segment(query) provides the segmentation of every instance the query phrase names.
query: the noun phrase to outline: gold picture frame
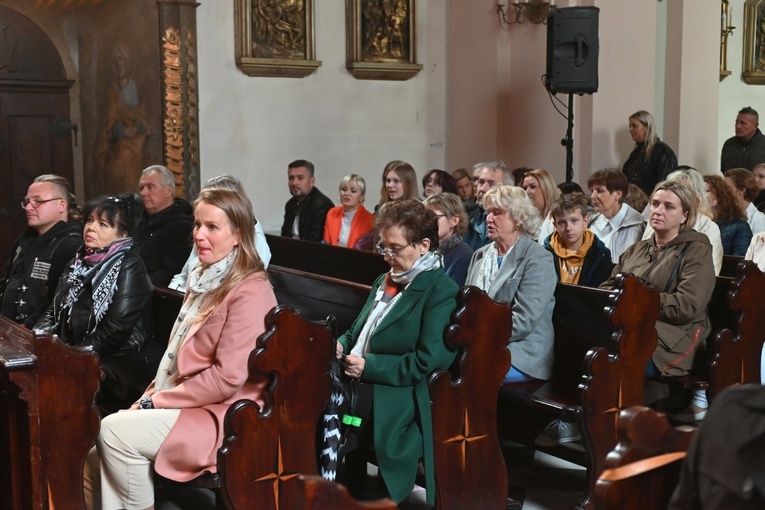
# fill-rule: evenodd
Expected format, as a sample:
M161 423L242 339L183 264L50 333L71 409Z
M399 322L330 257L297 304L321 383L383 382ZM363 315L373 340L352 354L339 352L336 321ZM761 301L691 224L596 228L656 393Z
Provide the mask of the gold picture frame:
M312 73L323 63L315 58L315 48L313 18L313 0L235 0L235 44L236 64L247 76L276 77L304 77Z
M346 0L347 48L346 66L350 73L358 79L393 80L408 80L420 72L424 66L416 63L416 0Z
M746 0L744 8L744 31L743 54L742 79L749 84L765 85L765 0Z

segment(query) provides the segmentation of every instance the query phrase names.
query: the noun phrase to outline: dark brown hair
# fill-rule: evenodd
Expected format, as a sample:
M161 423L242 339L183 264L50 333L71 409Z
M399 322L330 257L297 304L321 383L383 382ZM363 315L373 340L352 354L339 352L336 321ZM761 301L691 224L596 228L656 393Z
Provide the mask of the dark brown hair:
M412 244L426 239L430 240L429 251L435 251L438 247L439 240L437 218L436 213L428 209L418 200L410 199L387 202L379 211L375 225L377 233L386 228L397 226L402 228L408 243Z

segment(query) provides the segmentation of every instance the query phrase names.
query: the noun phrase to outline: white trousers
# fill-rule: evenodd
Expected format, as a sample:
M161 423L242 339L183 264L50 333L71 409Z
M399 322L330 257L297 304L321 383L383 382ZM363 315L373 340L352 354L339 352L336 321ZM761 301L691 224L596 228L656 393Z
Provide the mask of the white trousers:
M154 503L153 469L152 465L158 451L180 414L180 409L154 409L150 410L132 410L115 413L103 419L95 447L90 450L85 463L83 481L86 509L91 510L141 510L151 507Z

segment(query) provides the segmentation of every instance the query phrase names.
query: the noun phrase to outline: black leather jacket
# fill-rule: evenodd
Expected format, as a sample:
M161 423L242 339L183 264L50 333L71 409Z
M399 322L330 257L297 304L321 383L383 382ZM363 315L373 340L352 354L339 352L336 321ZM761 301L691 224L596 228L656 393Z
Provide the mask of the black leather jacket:
M2 302L0 313L13 320L31 329L42 314L52 302L59 278L82 244L82 223L71 220L67 222L60 221L42 235L32 228L28 228L14 244L13 254L7 266L4 281L0 283L0 295Z
M286 203L285 208L284 221L281 230L281 235L285 237L292 237L292 229L295 216L299 214L298 227L300 240L305 240L319 242L323 240L325 222L327 213L334 205L330 199L320 192L315 186L305 199L300 204L294 196Z
M650 197L656 185L660 182L666 179L667 175L677 167L677 157L671 148L663 142L657 141L653 148L650 158L646 160L644 151L645 147L645 143L638 143L628 158L623 167L623 171L627 177L629 182L635 184L639 187Z
M151 307L153 288L144 264L134 248L125 254L117 281L116 289L109 307L94 332L89 333L95 322L92 306L92 289L89 284L83 288L71 311L69 318L61 317L61 323L57 323L64 300L70 289L67 279L71 271L71 265L60 278L53 302L39 320L35 328L54 333L65 343L78 346L90 346L100 356L105 377L99 396L99 402L118 400L120 407L130 406L141 395L156 373L162 349L154 346L152 330Z

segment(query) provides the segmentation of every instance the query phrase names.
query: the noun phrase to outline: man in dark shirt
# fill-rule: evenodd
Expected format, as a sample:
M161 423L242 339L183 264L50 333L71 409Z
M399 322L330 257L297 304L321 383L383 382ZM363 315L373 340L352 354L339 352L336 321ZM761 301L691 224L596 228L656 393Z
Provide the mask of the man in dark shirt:
M74 200L68 180L50 173L37 177L30 186L22 203L26 213L28 228L14 244L12 255L6 269L5 276L0 284L1 314L31 329L52 301L60 277L82 243L82 223L73 219L68 221L68 211Z
M735 127L736 136L730 138L724 143L721 153L721 171L724 172L729 169L736 168L743 168L751 170L760 163L765 163L765 136L758 128L758 112L750 107L744 107L737 115Z
M193 210L190 204L181 198L175 198L175 183L173 174L169 169L161 165L153 165L143 170L139 183L139 192L146 211L146 215L143 222L135 231L134 238L139 253L143 260L152 283L156 286L167 286L174 275L180 272L189 255L192 246Z
M486 219L487 213L480 205L481 198L492 188L504 185L514 185L515 183L512 171L501 161L479 163L474 166L474 175L477 175L476 188L476 195L479 206L470 213L469 220L468 229L464 238L464 242L468 244L473 250L477 250L482 247L491 242L487 235Z
M288 171L289 187L292 197L285 206L284 222L281 229L281 235L285 237L292 237L310 241L321 242L323 238L325 221L327 213L333 206L332 201L324 195L315 187L314 166L311 162L304 160L296 160L288 165Z

